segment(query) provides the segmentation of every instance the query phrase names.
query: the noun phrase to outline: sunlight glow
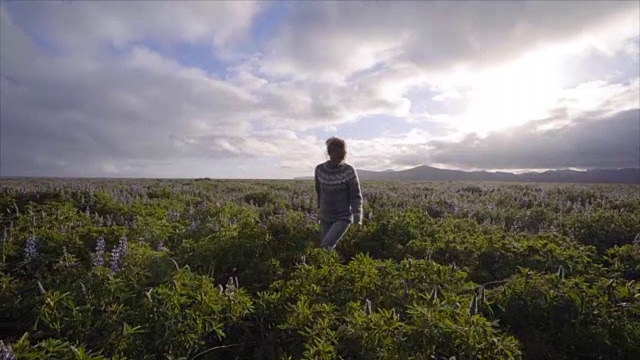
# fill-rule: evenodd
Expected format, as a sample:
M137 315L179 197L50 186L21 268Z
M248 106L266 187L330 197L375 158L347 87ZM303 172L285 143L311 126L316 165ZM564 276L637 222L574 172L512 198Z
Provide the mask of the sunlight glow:
M465 132L477 132L481 134L519 125L531 120L545 117L555 104L564 84L560 56L549 49L541 49L526 55L519 60L486 70L478 74L472 75L473 82L470 86L468 97L469 101L469 108L460 118L459 128Z

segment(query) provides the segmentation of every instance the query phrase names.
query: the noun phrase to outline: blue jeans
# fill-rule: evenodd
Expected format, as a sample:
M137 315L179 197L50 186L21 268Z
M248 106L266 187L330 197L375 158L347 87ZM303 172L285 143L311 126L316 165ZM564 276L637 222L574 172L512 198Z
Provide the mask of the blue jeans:
M321 223L322 238L321 245L324 248L333 250L351 225L349 221L339 220L332 222L322 220Z

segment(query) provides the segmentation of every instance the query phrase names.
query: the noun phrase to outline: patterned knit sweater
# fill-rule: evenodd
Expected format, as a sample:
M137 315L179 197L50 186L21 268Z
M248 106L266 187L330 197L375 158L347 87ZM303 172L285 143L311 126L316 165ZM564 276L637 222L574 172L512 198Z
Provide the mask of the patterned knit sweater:
M315 186L319 210L319 218L324 221L332 222L338 220L344 220L352 223L361 224L363 211L362 204L362 197L359 180L355 169L350 165L343 162L337 165L327 161L316 166L315 171Z

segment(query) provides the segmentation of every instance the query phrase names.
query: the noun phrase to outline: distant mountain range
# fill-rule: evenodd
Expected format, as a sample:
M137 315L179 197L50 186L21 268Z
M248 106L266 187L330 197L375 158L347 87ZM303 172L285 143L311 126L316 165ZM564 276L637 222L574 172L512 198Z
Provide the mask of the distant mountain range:
M507 172L469 171L442 169L424 165L413 168L399 171L387 170L381 171L357 170L360 180L370 181L493 181L538 182L588 183L609 183L640 184L640 168L610 169L596 169L583 171L567 170L553 170L542 172L532 172L516 174ZM314 177L302 177L297 179L311 179Z

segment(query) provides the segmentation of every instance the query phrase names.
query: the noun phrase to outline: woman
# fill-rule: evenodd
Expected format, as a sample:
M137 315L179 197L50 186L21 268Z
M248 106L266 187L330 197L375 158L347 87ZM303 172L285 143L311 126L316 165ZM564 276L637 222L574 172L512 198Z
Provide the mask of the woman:
M328 249L335 249L336 245L344 235L352 223L359 227L362 223L362 217L363 211L360 185L356 170L350 165L344 162L347 154L345 140L333 137L326 141L327 150L330 160L315 166L315 184L322 235L321 247Z

